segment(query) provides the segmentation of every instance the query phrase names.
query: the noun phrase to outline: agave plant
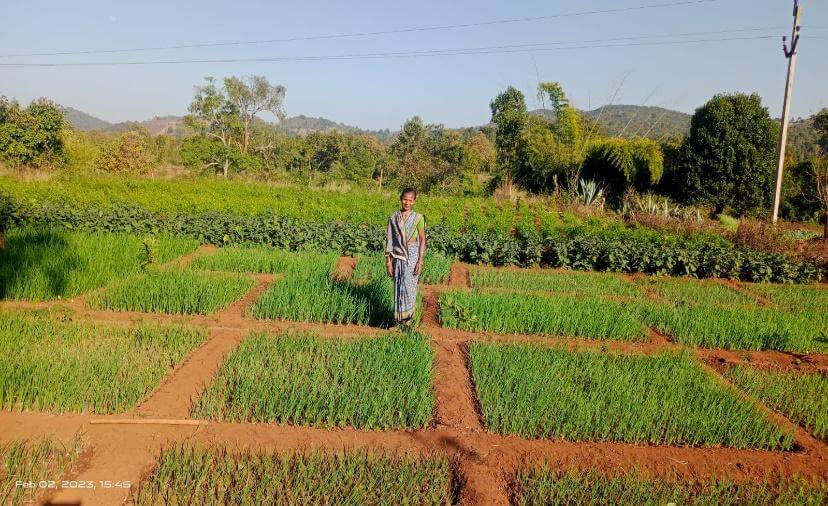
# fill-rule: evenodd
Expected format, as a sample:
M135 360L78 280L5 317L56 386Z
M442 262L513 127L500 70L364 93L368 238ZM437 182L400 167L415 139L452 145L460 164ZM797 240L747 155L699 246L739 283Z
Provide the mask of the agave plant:
M580 179L579 182L579 186L577 194L578 200L585 205L601 205L604 199L603 195L605 191L598 185L597 181Z

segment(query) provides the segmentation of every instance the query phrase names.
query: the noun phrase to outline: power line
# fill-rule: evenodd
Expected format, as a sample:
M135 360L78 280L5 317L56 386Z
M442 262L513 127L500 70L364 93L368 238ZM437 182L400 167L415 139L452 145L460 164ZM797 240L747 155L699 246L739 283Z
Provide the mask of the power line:
M604 48L647 46L676 45L715 42L769 39L777 37L776 35L761 35L759 36L730 37L668 41L636 42L613 44L593 44L556 47L543 47L551 45L570 44L574 42L562 42L523 44L472 48L443 49L420 51L410 51L329 55L246 58L196 59L137 61L66 62L39 62L0 63L0 67L71 67L160 65L202 63L250 63L304 61L351 60L370 59L392 59L426 57L498 54ZM597 39L591 42L601 42L613 39ZM651 36L636 36L636 38L653 37ZM578 41L579 44L591 41Z
M436 31L467 28L506 24L530 22L561 18L574 17L635 11L659 8L666 8L697 4L711 3L719 0L683 0L665 3L659 3L597 10L593 10L538 16L493 20L469 23L402 28L386 30L303 36L285 38L211 43L192 43L188 44L116 49L98 49L67 51L37 52L0 55L0 58L19 57L56 56L90 54L104 54L153 51L179 49L206 48L213 47L251 45L287 42L362 37L406 33Z

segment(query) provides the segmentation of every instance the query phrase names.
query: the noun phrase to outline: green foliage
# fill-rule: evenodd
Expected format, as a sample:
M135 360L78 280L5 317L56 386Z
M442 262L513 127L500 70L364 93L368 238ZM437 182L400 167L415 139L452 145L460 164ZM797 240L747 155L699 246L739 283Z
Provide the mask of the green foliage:
M256 334L249 337L231 354L218 371L217 375L193 408L194 418L241 422L256 422L381 429L423 428L428 424L432 416L435 400L432 384L434 353L423 336L405 337L391 334L376 338L362 338L351 341L290 334L274 335Z
M642 319L649 325L672 337L677 343L714 348L757 350L773 350L797 352L825 352L828 348L828 321L801 313L796 313L776 308L732 306L724 306L706 303L691 305L680 302L674 305L656 304L645 304L640 307Z
M542 504L581 505L594 506L612 504L646 505L651 506L676 504L697 505L770 505L785 506L794 504L801 505L822 505L828 498L828 486L823 482L808 480L798 476L774 478L769 476L765 481L773 484L715 478L704 481L686 481L670 477L651 477L637 471L608 474L602 470L564 470L544 466L518 469L515 476L514 504L521 506Z
M774 449L789 450L793 444L793 433L780 428L755 406L704 372L688 353L649 356L610 354L591 351L577 352L528 346L473 343L470 350L471 369L485 424L489 430L531 438L563 438L576 441L610 441L632 443Z
M644 295L642 289L619 276L571 271L530 271L507 269L477 268L470 269L470 277L472 286L476 288L503 288L525 290L539 290L567 294L592 296L637 297Z
M140 272L146 259L145 250L139 238L125 233L112 234L99 232L73 232L51 227L24 227L10 230L6 236L6 248L0 251L0 299L28 300L37 301L72 297ZM195 249L198 243L194 239L177 237L164 234L155 239L154 254L157 262L164 263Z
M290 255L289 262L285 264L285 278L274 283L248 311L253 318L270 319L280 319L334 323L344 323L388 325L393 318L393 298L389 297L381 285L382 279L376 280L378 282L359 286L347 280L335 279L331 274L338 260L338 254L314 254L304 253ZM282 254L275 251L274 255ZM238 256L243 254L240 250Z
M189 353L206 339L206 332L184 327L141 326L137 327L111 326L70 321L60 315L3 311L0 315L0 403L5 410L68 411L104 414L125 412L133 408L153 390Z
M497 96L490 104L491 114L491 121L497 126L495 144L499 168L508 176L518 172L520 137L525 127L528 116L524 95L518 90L510 85L506 90Z
M687 202L713 205L715 215L730 207L739 216L760 211L769 207L775 182L775 168L780 126L769 116L767 108L762 105L758 94L746 95L737 93L717 95L696 111L691 121L690 133L683 146L678 171L683 190L681 198Z
M64 124L64 117L56 105L45 99L39 99L32 102L24 109L15 101L0 95L0 161L5 161L18 168L25 165L37 166L62 162L64 154L61 134Z
M445 212L453 220L468 216L466 225L428 225L429 249L472 263L490 263L496 265L537 265L587 270L638 272L665 275L685 275L697 277L723 277L761 282L809 282L823 279L824 269L811 263L792 260L782 255L757 251L737 246L721 237L704 235L680 236L642 228L628 228L621 225L542 222L543 234L529 227L504 233L518 217L511 206L490 210L494 215L503 217L504 224L487 231L474 225L471 218L481 216L479 207L465 215L463 209L455 207L441 209L435 206L433 210ZM181 235L196 235L204 242L215 244L261 244L289 250L321 250L353 255L384 250L386 213L363 202L353 208L354 194L341 194L336 201L319 200L320 207L301 207L301 202L278 209L297 216L314 216L310 219L289 217L271 212L252 216L239 216L215 211L161 214L134 205L112 204L107 206L68 204L52 196L41 201L31 198L24 201L8 196L4 198L0 191L0 222L9 226L28 224L68 226L89 230L126 231L143 234L167 231ZM169 202L169 185L153 182L147 185L153 190L144 195L132 190L133 198L145 199L150 206L170 206L173 210L189 203L186 192L176 193L177 202ZM287 200L315 198L316 192L291 190L273 191ZM258 197L264 207L268 200L254 192L248 200L247 212L255 208ZM353 221L362 217L372 218L374 224L358 224ZM226 185L204 186L204 192L219 191ZM209 208L216 202L197 199L196 204ZM109 185L105 185L110 201L118 201ZM495 221L483 215L484 226ZM468 199L469 204L487 202L479 199ZM92 191L84 197L98 198ZM362 214L348 215L350 209Z
M210 314L226 307L253 287L254 281L249 277L223 273L202 273L186 271L160 270L129 279L91 297L88 301L88 305L93 308L120 311L158 312L172 314Z
M150 169L150 156L148 150L148 132L127 131L103 147L99 157L96 161L97 168L107 173L135 175L148 173Z
M638 138L630 140L618 138L610 138L594 141L589 148L581 173L581 178L598 181L605 187L608 194L614 197L619 197L628 189L632 188L642 191L653 187L660 181L663 171L663 154L658 144L651 140L644 138Z
M782 200L780 206L780 214L783 219L791 221L802 221L819 220L821 212L821 206L816 178L815 165L819 163L819 158L811 158L785 168L783 175Z
M316 504L367 504L446 505L451 502L452 484L452 466L446 458L436 456L423 458L397 455L379 455L363 452L329 454L316 451L302 454L249 451L233 452L223 448L200 448L178 444L162 452L158 462L146 483L139 485L133 501L138 506L164 504L230 504L247 506L268 503L283 505Z
M637 283L670 302L676 304L705 304L728 305L757 305L756 298L744 294L726 285L709 281L699 281L692 279L655 277L637 278Z
M550 334L558 335L634 341L643 341L648 338L644 328L638 321L634 311L627 308L626 304L593 296L550 296L522 293L500 293L494 292L455 290L442 293L440 299L441 322L445 327L476 331L489 331L505 333Z
M0 461L3 465L0 475L0 495L8 505L19 506L26 504L35 504L47 490L37 487L30 488L19 486L18 482L22 480L36 483L53 480L58 476L63 476L72 468L82 450L83 440L78 433L65 445L52 435L26 440L15 440L0 444Z
M816 437L828 441L828 378L819 373L810 373L766 371L753 368L749 366L735 366L727 370L727 376L737 385L792 420L804 427Z

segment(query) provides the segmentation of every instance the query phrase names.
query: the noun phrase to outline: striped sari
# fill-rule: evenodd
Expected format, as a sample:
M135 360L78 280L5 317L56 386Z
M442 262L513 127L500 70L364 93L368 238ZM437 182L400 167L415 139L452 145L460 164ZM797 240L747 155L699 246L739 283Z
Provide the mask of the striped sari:
M395 321L401 322L411 319L414 315L416 304L418 285L418 276L413 272L419 258L419 242L409 245L407 240L415 231L419 217L418 213L412 211L403 223L400 212L395 213L389 220L388 233L388 252L393 257L395 294Z

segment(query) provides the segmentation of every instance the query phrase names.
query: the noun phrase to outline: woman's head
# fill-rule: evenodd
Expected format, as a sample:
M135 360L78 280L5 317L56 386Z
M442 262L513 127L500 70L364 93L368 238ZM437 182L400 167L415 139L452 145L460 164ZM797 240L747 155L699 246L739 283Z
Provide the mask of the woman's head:
M407 187L402 190L400 196L400 200L402 209L406 211L410 210L413 206L416 200L417 192L413 187Z

